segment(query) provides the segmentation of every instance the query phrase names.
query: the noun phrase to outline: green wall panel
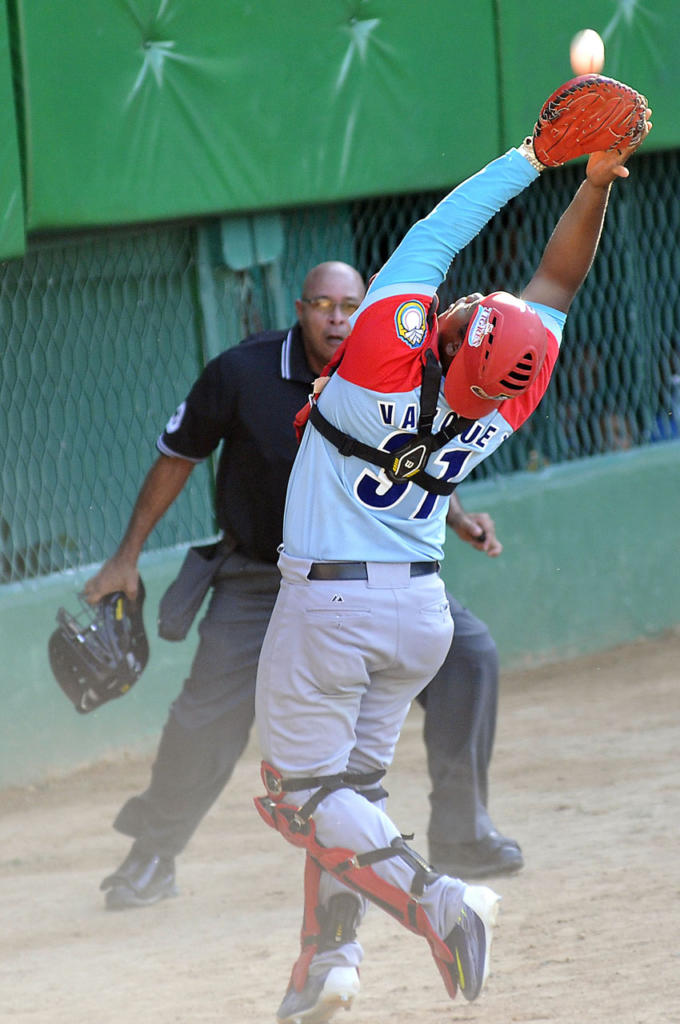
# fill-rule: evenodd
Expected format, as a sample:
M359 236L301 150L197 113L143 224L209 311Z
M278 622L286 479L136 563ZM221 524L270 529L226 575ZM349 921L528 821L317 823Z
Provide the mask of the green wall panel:
M492 3L462 4L433 0L424 16L422 3L381 0L264 0L260 4L195 0L17 0L23 53L28 175L28 224L31 229L127 222L309 203L451 185L497 154L500 127ZM469 53L474 53L474 74L470 73Z
M680 144L680 122L677 115L677 97L680 90L680 3L676 0L573 0L568 4L545 3L540 0L497 0L500 46L500 69L506 145L512 145L530 129L545 98L559 85L574 75L569 62L569 45L576 32L587 27L599 32L605 43L605 64L602 73L625 82L646 95L653 109L654 129L644 151L676 147Z
M5 3L0 6L0 166L2 170L0 177L0 260L19 257L24 251L24 206L14 101L9 31Z

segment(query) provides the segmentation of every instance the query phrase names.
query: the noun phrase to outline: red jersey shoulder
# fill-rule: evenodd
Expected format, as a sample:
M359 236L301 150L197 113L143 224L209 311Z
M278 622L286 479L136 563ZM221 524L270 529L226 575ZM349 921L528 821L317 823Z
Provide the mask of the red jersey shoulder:
M535 410L543 397L548 387L559 352L559 346L555 335L546 328L547 338L547 349L545 358L538 376L534 382L524 394L516 398L510 399L501 405L501 413L513 430L517 430L529 417Z
M338 372L341 377L359 386L383 393L406 392L418 387L421 382L423 353L431 341L431 332L428 323L428 311L431 300L430 296L413 294L381 298L361 312L346 342L343 357Z

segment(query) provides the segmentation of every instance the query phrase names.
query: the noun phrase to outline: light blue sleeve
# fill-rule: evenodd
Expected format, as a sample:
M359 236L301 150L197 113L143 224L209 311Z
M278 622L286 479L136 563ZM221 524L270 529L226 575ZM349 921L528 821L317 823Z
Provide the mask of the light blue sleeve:
M527 302L539 315L542 321L555 337L559 345L561 342L563 330L567 318L567 314L552 307L540 303L532 302Z
M369 295L379 290L384 296L397 286L413 285L433 294L444 278L455 255L471 241L494 215L512 198L521 192L538 177L538 173L517 149L511 149L455 188L424 218L414 224L380 271L369 289Z

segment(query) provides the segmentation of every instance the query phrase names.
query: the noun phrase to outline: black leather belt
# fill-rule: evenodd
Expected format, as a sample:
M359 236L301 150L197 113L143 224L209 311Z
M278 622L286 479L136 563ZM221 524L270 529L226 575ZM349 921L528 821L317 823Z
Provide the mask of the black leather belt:
M312 563L308 575L308 579L317 580L368 580L367 564L363 562L324 562L322 563ZM441 564L437 561L410 562L410 576L422 576L438 572Z

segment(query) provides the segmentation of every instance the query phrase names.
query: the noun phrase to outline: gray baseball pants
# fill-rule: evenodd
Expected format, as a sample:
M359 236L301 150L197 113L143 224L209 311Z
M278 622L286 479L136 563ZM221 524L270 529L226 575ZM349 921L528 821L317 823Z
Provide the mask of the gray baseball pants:
M409 563L366 563L367 580L308 580L312 560L293 557L282 551L279 560L282 582L261 651L256 686L256 719L262 756L292 785L292 803L302 805L322 787L322 782L301 790L294 786L295 779L328 778L347 772L358 777L388 768L412 700L439 668L452 644L453 624L443 582L437 573L411 577ZM362 855L389 847L401 834L384 810L351 787L328 792L313 811L316 838L326 848L343 848ZM460 912L465 884L443 875L425 887L418 900L438 935L444 938L451 932ZM398 855L374 863L371 870L400 891L410 893L415 869ZM323 955L324 968L331 965L358 966L363 953L357 940ZM326 875L321 898L325 903L333 892L346 890L338 879Z
M236 551L226 559L215 580L208 608L199 628L200 640L189 676L169 711L147 789L126 801L113 823L117 830L138 840L141 849L172 858L182 852L200 822L225 787L249 739L254 715L255 677L260 650L279 588L280 574L276 565L252 560ZM455 625L455 641L433 680L417 699L425 706L424 731L432 787L429 839L444 842L467 842L485 835L491 827L486 809L488 766L493 746L498 688L498 663L495 645L486 625L448 594Z

